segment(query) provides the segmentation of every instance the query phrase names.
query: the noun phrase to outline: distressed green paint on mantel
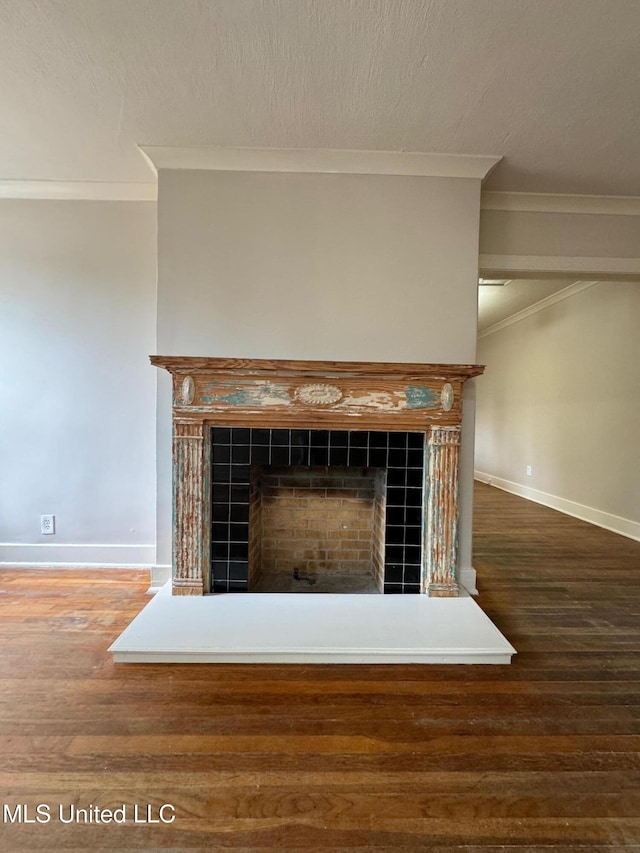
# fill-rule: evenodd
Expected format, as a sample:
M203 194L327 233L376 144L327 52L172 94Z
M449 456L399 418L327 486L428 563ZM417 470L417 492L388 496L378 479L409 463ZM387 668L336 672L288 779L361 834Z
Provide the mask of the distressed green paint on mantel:
M286 386L268 382L259 383L254 380L238 380L230 382L222 382L217 386L209 386L204 389L205 393L200 396L203 403L210 403L223 402L235 407L280 405L291 403L291 396ZM228 392L213 391L226 385L230 386Z
M439 400L438 394L431 389L425 386L408 386L406 390L407 407L410 409L433 408L437 407Z

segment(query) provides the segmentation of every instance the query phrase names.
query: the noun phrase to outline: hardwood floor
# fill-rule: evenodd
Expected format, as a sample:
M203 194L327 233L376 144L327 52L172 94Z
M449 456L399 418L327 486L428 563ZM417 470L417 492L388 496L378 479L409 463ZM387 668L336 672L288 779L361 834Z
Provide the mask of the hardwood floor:
M174 851L443 851L620 851L640 847L640 544L479 484L476 499L475 561L482 607L519 651L511 666L344 666L114 665L105 649L146 602L146 575L134 572L2 571L0 581L0 785L3 805L27 804L31 820L38 804L50 806L50 823L0 823L0 851ZM66 819L74 807L126 808L127 824L60 823L58 806ZM133 823L134 803L140 818L155 818L165 802L175 808L174 823Z

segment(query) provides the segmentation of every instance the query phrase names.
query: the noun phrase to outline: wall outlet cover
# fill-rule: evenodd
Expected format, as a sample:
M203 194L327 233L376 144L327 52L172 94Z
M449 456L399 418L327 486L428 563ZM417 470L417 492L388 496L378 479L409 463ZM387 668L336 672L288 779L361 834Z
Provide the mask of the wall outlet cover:
M51 535L55 533L55 515L51 514L45 514L41 516L41 533L45 535Z

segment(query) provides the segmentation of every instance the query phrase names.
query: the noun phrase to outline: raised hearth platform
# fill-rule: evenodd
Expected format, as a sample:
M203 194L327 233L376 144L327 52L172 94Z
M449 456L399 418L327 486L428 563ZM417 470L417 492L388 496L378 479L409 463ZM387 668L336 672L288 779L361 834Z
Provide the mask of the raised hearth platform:
M456 598L432 598L421 595L394 595L250 593L231 593L198 597L172 596L168 583L154 597L111 646L109 650L117 663L223 663L372 664L509 664L515 650L470 596L464 594Z

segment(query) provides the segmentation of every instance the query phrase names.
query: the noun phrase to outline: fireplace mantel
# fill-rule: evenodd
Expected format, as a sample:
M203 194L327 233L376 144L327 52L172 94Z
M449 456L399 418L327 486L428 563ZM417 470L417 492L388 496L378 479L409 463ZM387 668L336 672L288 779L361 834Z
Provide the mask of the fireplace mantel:
M431 596L456 596L459 592L457 577L458 474L463 383L485 371L482 365L351 362L209 358L178 356L150 356L151 364L169 370L173 381L173 459L174 463L173 594L202 594L209 591L209 560L210 540L209 497L211 485L210 428L216 426L403 431L424 431L429 451L424 529L425 539L422 591Z

